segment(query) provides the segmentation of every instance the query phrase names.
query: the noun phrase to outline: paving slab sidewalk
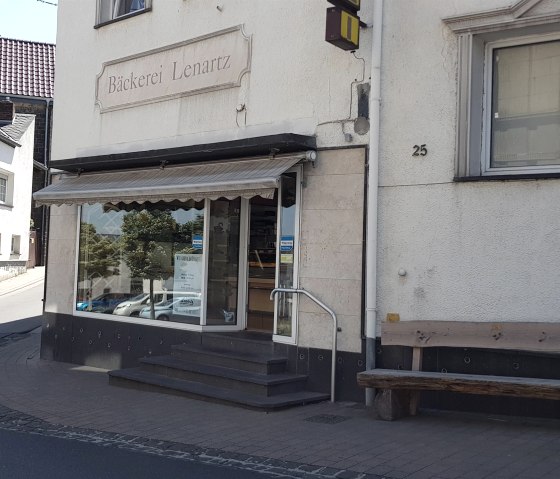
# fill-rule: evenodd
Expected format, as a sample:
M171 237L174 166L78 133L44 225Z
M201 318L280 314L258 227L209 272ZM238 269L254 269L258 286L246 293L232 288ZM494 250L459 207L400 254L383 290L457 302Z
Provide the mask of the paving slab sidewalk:
M0 296L11 293L23 288L34 285L44 280L45 271L45 267L36 267L28 269L25 273L0 281Z
M474 415L457 415L432 412L394 422L376 421L362 405L351 403L323 403L271 413L266 413L163 394L109 386L105 370L39 360L40 334L22 334L0 345L0 405L0 427L16 429L121 447L188 460L197 460L263 471L276 477L399 478L423 479L482 478L560 478L560 422Z

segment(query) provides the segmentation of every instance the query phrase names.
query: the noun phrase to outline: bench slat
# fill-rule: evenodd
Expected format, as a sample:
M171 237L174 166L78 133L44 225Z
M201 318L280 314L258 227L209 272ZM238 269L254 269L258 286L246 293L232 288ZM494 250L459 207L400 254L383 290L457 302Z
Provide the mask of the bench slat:
M375 369L358 373L358 386L365 387L383 389L416 390L432 390L449 391L472 394L503 396L511 396L531 398L551 399L555 400L560 399L560 380L531 378L465 374L379 369Z
M439 321L402 321L398 322L382 322L381 327L382 346L438 347L483 348L515 350L543 352L560 352L560 322L551 323L541 322L483 322Z

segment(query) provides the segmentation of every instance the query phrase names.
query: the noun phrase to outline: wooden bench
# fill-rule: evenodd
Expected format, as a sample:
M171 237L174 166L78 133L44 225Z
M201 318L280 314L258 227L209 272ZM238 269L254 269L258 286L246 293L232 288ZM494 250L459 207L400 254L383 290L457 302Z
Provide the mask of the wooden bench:
M430 372L422 371L422 361L423 349L427 347L480 348L488 349L556 353L560 352L560 323L515 322L402 321L404 322L383 322L381 329L381 346L403 346L412 347L412 370L372 369L357 374L358 386L377 389L374 405L379 419L392 420L409 414L416 415L420 390L449 391L471 394L549 399L560 399L560 380L502 376L463 374L448 372Z

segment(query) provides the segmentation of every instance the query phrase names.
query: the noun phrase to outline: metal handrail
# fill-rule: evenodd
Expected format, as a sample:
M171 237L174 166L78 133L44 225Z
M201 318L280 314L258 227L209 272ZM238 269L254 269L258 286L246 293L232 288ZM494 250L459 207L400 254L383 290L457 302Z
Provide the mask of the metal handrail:
M272 301L275 295L275 294L280 292L300 294L305 295L330 314L333 320L332 345L331 383L331 402L335 402L335 388L336 366L337 338L337 332L342 330L338 327L336 314L326 305L307 291L301 288L276 288L271 291L270 298Z

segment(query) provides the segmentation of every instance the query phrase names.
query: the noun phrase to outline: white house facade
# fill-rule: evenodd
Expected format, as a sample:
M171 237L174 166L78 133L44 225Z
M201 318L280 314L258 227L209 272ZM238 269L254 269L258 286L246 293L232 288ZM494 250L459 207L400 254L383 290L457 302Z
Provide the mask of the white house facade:
M560 255L559 217L560 193L560 1L483 1L453 2L434 0L416 2L412 13L409 1L385 1L383 30L382 95L380 139L378 277L378 324L388 317L402 321L527 322L557 323L560 319L559 277ZM508 352L466 351L442 349L424 365L431 370L557 378L558 363L549 356ZM479 407L507 412L503 398L487 399ZM519 414L531 414L542 406L514 409ZM395 367L404 362L401 355L384 361ZM543 406L555 414L552 402Z
M33 166L34 130L35 115L15 114L12 102L2 101L0 105L0 280L26 272L29 252L29 239Z

